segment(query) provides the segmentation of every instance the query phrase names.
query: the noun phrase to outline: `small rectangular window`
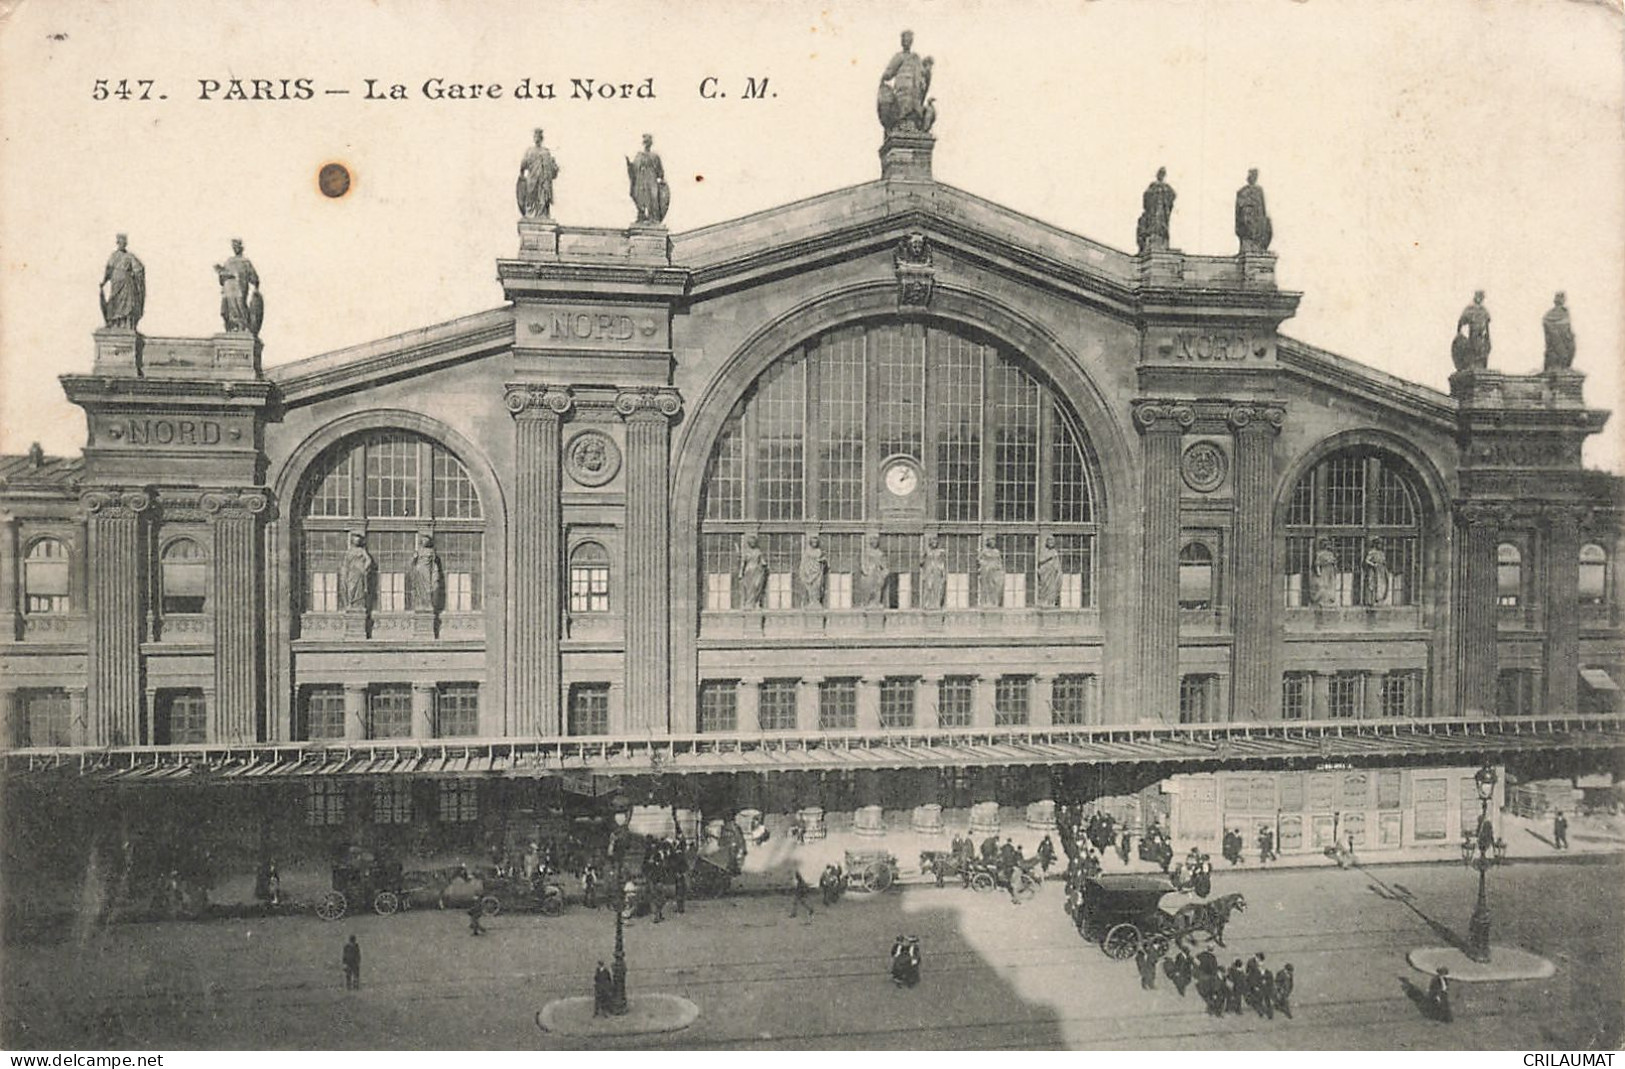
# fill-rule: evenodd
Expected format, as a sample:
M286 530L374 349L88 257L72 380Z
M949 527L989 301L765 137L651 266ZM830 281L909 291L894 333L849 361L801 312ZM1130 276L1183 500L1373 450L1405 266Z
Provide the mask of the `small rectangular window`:
M1019 726L1028 724L1030 719L1030 700L1031 678L1026 676L1000 676L995 683L995 726Z
M336 780L314 779L307 784L305 811L306 823L310 826L332 826L345 824L346 814L346 796L343 782Z
M794 606L793 595L793 576L788 573L769 573L766 594L766 608L778 610L789 609Z
M380 572L377 577L377 607L380 612L401 612L406 610L406 574L397 572Z
M734 680L706 680L701 683L698 729L700 733L729 733L737 731L737 699L738 683Z
M609 688L608 683L572 684L569 695L568 720L568 735L573 736L605 735L609 733Z
M879 716L881 727L889 729L902 729L913 728L915 721L915 695L916 681L912 678L897 678L889 677L881 680L879 695Z
M161 745L202 744L207 740L207 705L201 689L159 691L154 722L154 744Z
M307 740L339 739L344 737L344 701L342 687L335 685L315 685L302 688L302 729L299 733L300 737Z
M380 779L374 781L372 787L372 822L376 824L411 824L413 817L410 781L402 779Z
M1084 725L1087 721L1087 695L1093 676L1079 674L1058 675L1052 683L1052 698L1051 703L1052 721L1055 725L1066 726Z
M1075 609L1084 607L1083 592L1084 588L1083 581L1084 577L1080 574L1062 574L1059 603L1061 608Z
M1306 673L1290 672L1283 676L1282 709L1283 719L1292 720L1306 719L1308 714L1309 690L1309 679Z
M939 686L938 721L940 727L971 727L973 719L974 677L962 676L949 676L943 678Z
M411 686L404 684L388 684L375 687L369 692L369 738L379 739L408 737L411 733Z
M479 735L479 686L474 683L446 683L439 686L436 696L435 722L437 737L468 737Z
M1360 714L1360 690L1361 676L1356 673L1338 673L1330 677L1328 684L1328 717L1335 719L1357 718Z
M949 609L967 609L970 605L970 575L966 573L949 573L947 577L944 606Z
M599 613L609 611L609 569L607 565L573 566L570 571L570 610L574 613Z
M18 715L14 723L13 740L18 747L58 747L70 745L70 700L67 691L61 688L17 692Z
M797 693L798 681L791 679L769 679L760 684L758 695L758 714L759 726L762 731L794 731L797 726Z
M856 729L856 680L846 679L823 680L819 687L819 727L821 731Z
M309 576L309 588L307 598L307 610L316 613L326 613L337 612L339 607L338 586L338 574L331 572L311 572Z
M448 823L470 823L478 820L478 783L473 780L441 780L439 784L438 817L440 821Z
M725 573L714 573L706 575L706 611L728 611L731 607L731 588L733 575Z
M450 612L471 612L475 610L474 591L474 576L465 572L448 572L445 576L446 593L445 598L445 611Z
M826 600L826 607L833 609L848 609L852 607L852 575L848 573L830 572L827 577Z

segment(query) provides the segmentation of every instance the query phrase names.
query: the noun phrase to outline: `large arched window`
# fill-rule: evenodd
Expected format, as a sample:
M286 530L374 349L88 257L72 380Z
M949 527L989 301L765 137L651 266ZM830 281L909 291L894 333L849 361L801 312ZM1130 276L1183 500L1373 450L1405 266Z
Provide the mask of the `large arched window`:
M569 568L569 584L570 612L575 613L607 613L610 609L610 556L602 545L596 542L583 542L571 552Z
M1522 555L1518 546L1510 543L1500 543L1497 547L1497 604L1503 607L1516 607L1522 602Z
M208 558L202 546L194 539L187 537L177 537L165 543L160 554L161 609L164 615L191 614L203 613L208 595Z
M1403 606L1417 603L1422 561L1421 508L1415 477L1399 459L1377 450L1351 449L1333 454L1314 466L1294 487L1287 507L1285 596L1288 607Z
M918 323L873 323L833 330L787 353L755 382L731 413L710 455L702 502L702 602L708 610L793 608L808 604L807 592L795 577L810 533L817 533L825 566L824 607L953 608L1085 607L1093 604L1095 533L1099 518L1087 443L1074 412L1020 355L965 330ZM885 557L884 587L866 586L862 573L866 542L873 532ZM943 552L943 567L922 575L923 533Z
M1580 547L1578 562L1578 600L1583 605L1601 605L1607 602L1607 576L1608 558L1606 550L1598 543L1586 543Z
M69 555L67 545L58 538L39 538L28 547L24 562L24 611L29 614L61 614L70 612L69 572Z
M1178 561L1179 606L1183 609L1210 609L1214 600L1214 576L1213 553L1205 543L1193 540L1185 544L1180 551Z
M432 568L412 569L421 533L433 534L432 550L439 557L442 588L438 604L445 613L478 613L482 605L483 513L474 483L461 461L441 445L417 434L381 430L351 437L326 450L303 480L299 507L303 608L306 613L331 613L343 610L341 580L350 531L365 531L365 546L377 565L369 608L378 612L403 612L413 606L414 583L434 583Z

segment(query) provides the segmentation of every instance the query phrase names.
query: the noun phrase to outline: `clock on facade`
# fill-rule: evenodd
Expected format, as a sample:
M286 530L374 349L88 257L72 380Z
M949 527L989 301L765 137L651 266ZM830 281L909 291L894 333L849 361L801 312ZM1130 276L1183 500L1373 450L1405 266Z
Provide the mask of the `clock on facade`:
M914 494L919 485L920 477L917 465L909 459L896 459L888 463L884 471L884 484L889 493L898 498L907 498Z

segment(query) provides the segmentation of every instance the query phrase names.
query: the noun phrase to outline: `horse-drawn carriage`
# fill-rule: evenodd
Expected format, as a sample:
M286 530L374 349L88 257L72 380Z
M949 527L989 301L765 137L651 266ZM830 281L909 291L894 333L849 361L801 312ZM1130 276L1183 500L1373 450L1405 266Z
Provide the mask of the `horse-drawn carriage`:
M1245 898L1239 894L1226 895L1209 902L1189 903L1171 913L1161 908L1161 901L1166 895L1180 892L1171 879L1164 874L1104 874L1082 880L1080 892L1067 903L1081 936L1098 941L1104 953L1115 959L1127 959L1144 948L1160 957L1171 943L1189 945L1204 935L1224 947L1223 933L1232 913L1245 909Z
M898 876L898 864L895 856L883 850L865 851L849 851L845 853L845 871L849 887L869 892L884 892L896 883Z
M331 870L331 888L315 906L318 916L327 921L335 921L343 917L351 908L364 909L370 906L380 917L395 914L403 905L404 874L398 862L377 857L364 851L350 850L343 861L335 863Z
M535 912L551 917L561 915L564 904L564 895L561 885L541 872L527 879L517 873L493 867L486 867L477 872L478 896L486 916L494 916L506 909Z
M923 851L920 855L920 872L933 875L939 888L949 879L958 879L967 887L978 892L987 893L999 888L1010 889L1010 882L1014 882L1016 895L1024 900L1035 895L1043 880L1040 857L1025 858L1018 862L1008 882L1004 878L999 863L987 861L976 855L956 856L952 851Z

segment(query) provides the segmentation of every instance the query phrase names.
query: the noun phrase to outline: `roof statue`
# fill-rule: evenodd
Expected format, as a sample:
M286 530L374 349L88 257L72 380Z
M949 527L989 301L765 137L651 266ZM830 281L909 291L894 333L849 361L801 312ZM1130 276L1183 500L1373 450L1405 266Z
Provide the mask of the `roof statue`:
M892 57L881 76L877 97L877 111L880 122L886 134L927 135L937 116L933 98L928 98L934 60L930 57L922 58L912 51L913 32L906 30L901 33L901 50Z
M1235 203L1235 231L1240 243L1240 253L1245 254L1267 252L1273 237L1272 224L1266 210L1264 192L1257 183L1258 171L1254 168L1248 171L1246 184L1237 191Z
M661 157L652 150L652 134L643 134L643 148L635 157L626 159L631 198L637 210L637 218L634 225L645 226L658 226L662 224L670 203L669 187L664 179Z
M221 289L221 313L225 332L231 333L248 333L257 336L263 321L264 307L259 278L251 261L243 255L243 241L232 238L231 245L234 254L223 263L214 265Z
M522 160L516 191L519 210L523 218L550 219L550 209L553 202L553 181L561 171L552 153L543 145L544 131L538 127L534 132L534 144L526 152Z
M1472 303L1464 309L1458 320L1457 332L1452 344L1452 357L1456 370L1486 369L1491 348L1490 327L1491 316L1484 304L1485 293L1481 290L1475 292Z
M1570 370L1575 356L1576 345L1564 292L1554 294L1554 305L1543 317L1542 322L1545 340L1544 371Z
M1145 190L1142 200L1143 209L1137 225L1137 240L1140 252L1167 250L1170 242L1169 223L1176 195L1172 187L1165 182L1166 167L1159 167L1155 179Z
M127 236L121 233L116 236L116 249L108 259L99 291L100 302L106 328L135 330L143 313L146 292L144 266L140 260L127 250Z

